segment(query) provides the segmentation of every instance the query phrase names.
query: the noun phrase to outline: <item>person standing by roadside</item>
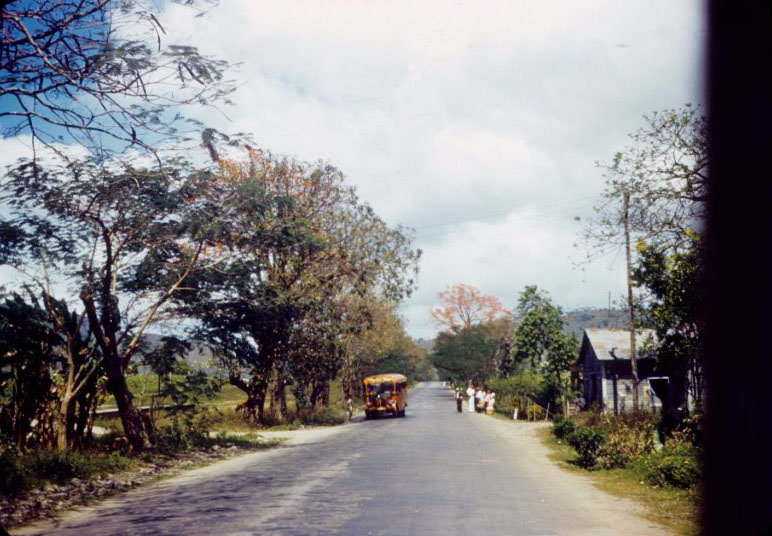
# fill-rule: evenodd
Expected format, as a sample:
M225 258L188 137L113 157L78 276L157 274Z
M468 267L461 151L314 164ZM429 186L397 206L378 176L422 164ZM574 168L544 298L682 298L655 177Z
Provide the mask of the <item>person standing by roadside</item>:
M475 390L471 383L470 383L466 391L468 398L468 409L471 413L475 411Z
M489 415L493 414L494 410L495 402L495 392L491 391L489 391L487 399L486 409L486 413Z
M457 412L461 413L462 412L463 400L463 395L458 387L455 392L455 397L457 408Z

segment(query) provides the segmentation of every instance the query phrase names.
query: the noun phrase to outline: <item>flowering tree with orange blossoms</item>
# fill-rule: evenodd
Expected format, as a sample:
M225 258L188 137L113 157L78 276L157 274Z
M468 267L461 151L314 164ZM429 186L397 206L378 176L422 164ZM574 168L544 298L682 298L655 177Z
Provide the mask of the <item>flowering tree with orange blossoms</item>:
M478 289L472 286L461 283L456 285L450 286L438 293L438 297L441 301L442 305L434 307L431 312L434 323L441 329L452 332L465 328L470 328L475 325L485 323L509 314L509 312L495 296L485 295Z

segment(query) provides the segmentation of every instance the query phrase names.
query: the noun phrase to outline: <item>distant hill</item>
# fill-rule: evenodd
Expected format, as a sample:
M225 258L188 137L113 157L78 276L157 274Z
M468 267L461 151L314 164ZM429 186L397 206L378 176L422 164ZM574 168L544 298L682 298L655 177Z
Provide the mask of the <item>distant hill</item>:
M582 308L564 313L564 317L565 323L564 330L565 334L574 335L577 339L581 339L584 329L589 328L626 328L628 325L627 311L618 309Z

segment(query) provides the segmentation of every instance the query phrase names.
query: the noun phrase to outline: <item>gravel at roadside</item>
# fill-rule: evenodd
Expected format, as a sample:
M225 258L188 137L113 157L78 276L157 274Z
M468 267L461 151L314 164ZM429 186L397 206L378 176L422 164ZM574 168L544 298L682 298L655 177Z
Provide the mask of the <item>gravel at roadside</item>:
M73 478L61 484L49 483L40 488L34 488L19 496L11 497L0 495L0 524L7 527L22 524L35 519L54 517L58 511L104 498L139 486L149 481L197 466L204 465L253 450L226 443L224 446L215 445L209 449L180 452L173 455L152 454L149 462L144 462L140 468L115 474L108 474L90 479Z

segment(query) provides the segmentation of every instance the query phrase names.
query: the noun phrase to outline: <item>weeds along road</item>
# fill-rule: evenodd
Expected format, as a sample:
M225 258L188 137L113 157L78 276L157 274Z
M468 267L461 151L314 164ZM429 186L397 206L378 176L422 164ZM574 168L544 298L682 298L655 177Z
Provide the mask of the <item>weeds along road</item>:
M636 504L609 496L596 489L583 476L559 469L546 458L546 452L535 435L535 425L513 423L467 412L457 413L451 393L437 382L419 386L411 392L407 417L355 422L341 427L305 431L275 450L250 454L196 470L156 484L119 495L99 505L72 512L59 519L18 529L13 534L114 535L241 535L264 534L301 535L330 534L353 535L618 535L667 534L641 517Z

